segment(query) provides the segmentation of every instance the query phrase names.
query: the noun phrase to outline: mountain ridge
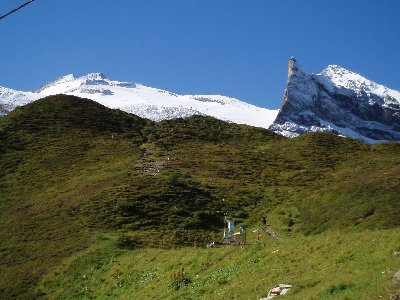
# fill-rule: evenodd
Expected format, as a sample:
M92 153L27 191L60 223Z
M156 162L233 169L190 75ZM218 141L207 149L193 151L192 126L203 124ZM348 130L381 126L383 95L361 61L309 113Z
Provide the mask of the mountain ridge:
M315 74L306 72L293 57L289 60L288 79L280 110L272 110L256 106L237 99L219 95L182 95L132 82L110 80L102 73L91 73L81 76L68 74L44 85L34 92L24 92L0 87L0 117L20 106L50 95L65 94L91 99L110 108L116 108L158 122L158 121L189 117L195 115L210 116L224 121L265 128L288 137L294 137L307 132L327 132L338 135L351 137L369 143L392 141L400 141L400 92L371 81L360 75L337 65L329 65L320 73Z
M274 123L270 126L271 130L289 137L297 136L306 132L326 132L358 139L368 143L374 143L388 141L400 141L400 93L371 81L355 73L335 65L331 65L319 74L307 73L297 62L295 58L290 58L288 66L288 79L282 103L282 107Z
M276 116L278 110L271 110L246 103L238 99L219 95L181 95L164 90L150 87L137 83L110 80L102 73L91 73L78 77L71 74L66 75L44 85L35 92L22 92L9 89L9 93L0 94L0 106L3 102L3 115L7 113L16 107L50 95L61 94L67 94L94 100L110 108L116 108L155 121L186 117L194 115L208 115L229 122L252 125L258 127L266 128L272 123Z

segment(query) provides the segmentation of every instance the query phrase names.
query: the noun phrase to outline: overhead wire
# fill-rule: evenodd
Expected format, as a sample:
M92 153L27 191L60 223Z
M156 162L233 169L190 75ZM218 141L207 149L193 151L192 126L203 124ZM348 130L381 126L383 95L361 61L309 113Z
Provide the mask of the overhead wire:
M26 6L30 4L34 1L36 0L30 0L24 3L12 10L5 14L0 16L0 20L3 19L8 16L12 14Z

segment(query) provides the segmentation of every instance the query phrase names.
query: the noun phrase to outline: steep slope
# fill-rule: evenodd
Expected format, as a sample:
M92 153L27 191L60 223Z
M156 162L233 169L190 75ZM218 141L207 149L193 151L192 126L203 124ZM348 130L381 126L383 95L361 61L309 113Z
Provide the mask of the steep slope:
M289 137L297 136L306 132L328 132L339 135L347 136L371 143L386 141L400 141L400 93L368 80L359 75L335 65L328 66L321 74L310 74L304 71L294 58L289 59L288 81L281 109L274 123L270 126L271 130Z
M110 108L117 108L136 115L156 121L199 115L211 116L226 121L266 128L273 122L277 114L277 110L270 110L252 105L236 99L217 95L180 95L162 90L128 82L122 82L110 80L102 73L93 73L79 77L69 74L45 85L34 93L12 91L11 96L6 93L0 94L0 105L4 106L3 115L18 106L49 95L64 94L73 95L91 99Z
M166 247L203 245L220 234L224 211L238 221L251 225L257 224L262 215L267 214L274 228L286 238L329 231L333 228L351 228L356 231L398 228L400 224L398 196L400 192L400 169L399 144L392 143L370 146L357 141L328 134L306 134L294 139L288 139L264 129L228 123L208 117L198 116L155 123L121 111L109 109L91 100L59 95L46 98L16 109L0 120L0 270L0 299L21 297L30 298L38 297L35 287L40 280L54 272L71 258L85 253L86 249L96 249L105 238L123 247Z

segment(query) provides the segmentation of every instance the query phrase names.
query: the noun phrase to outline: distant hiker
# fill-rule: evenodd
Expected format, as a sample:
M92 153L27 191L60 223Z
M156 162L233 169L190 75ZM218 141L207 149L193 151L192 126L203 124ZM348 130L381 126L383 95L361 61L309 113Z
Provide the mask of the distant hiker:
M264 227L267 226L267 220L265 216L262 217L262 222Z

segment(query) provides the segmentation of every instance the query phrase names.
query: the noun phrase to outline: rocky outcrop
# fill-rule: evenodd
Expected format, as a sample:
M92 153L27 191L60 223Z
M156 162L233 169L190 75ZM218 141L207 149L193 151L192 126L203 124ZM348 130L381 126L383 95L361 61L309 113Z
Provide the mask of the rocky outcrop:
M392 296L391 300L400 300L400 290L399 290Z
M359 139L371 143L386 141L400 141L400 93L368 80L357 74L335 65L328 66L321 74L308 74L297 62L293 57L289 60L288 73L288 79L281 108L276 119L269 129L286 136L294 137L307 132L327 132Z
M400 284L400 270L399 270L394 274L393 278L393 282L396 284Z

